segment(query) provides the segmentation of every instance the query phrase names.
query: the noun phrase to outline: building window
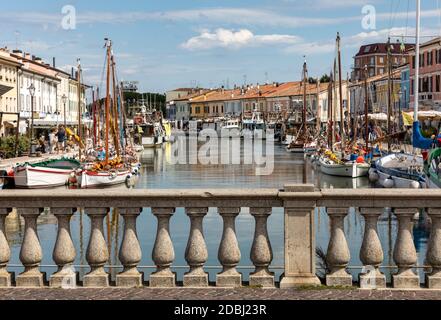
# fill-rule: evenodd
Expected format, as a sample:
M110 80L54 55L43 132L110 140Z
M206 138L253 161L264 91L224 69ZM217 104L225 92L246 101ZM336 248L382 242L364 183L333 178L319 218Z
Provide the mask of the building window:
M384 62L384 57L380 57L379 59L379 63L383 64Z
M436 75L436 89L435 87L436 92L440 92L440 83L441 77L440 75Z

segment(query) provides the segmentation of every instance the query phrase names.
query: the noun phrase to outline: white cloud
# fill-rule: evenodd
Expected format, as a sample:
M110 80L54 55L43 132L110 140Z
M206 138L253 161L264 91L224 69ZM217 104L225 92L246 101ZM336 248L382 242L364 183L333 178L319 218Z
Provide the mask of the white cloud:
M189 50L205 50L215 48L238 48L250 46L259 46L269 44L291 44L299 42L300 38L296 36L275 34L269 35L254 35L249 29L242 29L237 31L220 28L213 32L207 31L209 30L202 31L200 35L191 38L181 45L182 48Z

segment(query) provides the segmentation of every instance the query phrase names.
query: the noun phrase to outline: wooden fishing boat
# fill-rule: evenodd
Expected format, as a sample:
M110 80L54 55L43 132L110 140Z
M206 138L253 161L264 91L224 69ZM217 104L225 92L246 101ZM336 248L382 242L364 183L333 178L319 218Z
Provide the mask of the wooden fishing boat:
M355 161L351 161L343 163L337 163L331 160L324 157L321 157L319 160L321 172L328 175L343 177L356 178L360 177L367 176L368 173L371 166L367 163L358 163Z
M98 171L84 169L77 174L77 180L79 185L82 189L95 188L100 188L120 184L125 183L131 174L132 170L125 168L120 169L111 169L107 171L102 170Z
M130 179L134 168L139 166L135 152L129 147L125 147L123 130L119 130L119 123L123 126L124 120L122 116L121 99L121 91L116 86L115 63L112 51L112 42L106 38L106 56L107 72L106 89L105 110L104 155L104 160L100 156L92 162L83 165L82 170L78 170L76 173L78 187L83 189L90 188L100 188L124 183ZM116 154L113 158L110 151L111 150L110 141L112 141ZM113 84L112 97L110 94L111 73L113 80ZM81 73L79 65L79 74Z
M16 188L27 188L31 189L40 188L49 188L67 185L70 174L81 167L81 165L79 161L72 159L61 158L61 159L49 160L33 164L27 163L17 165L14 169L14 177Z

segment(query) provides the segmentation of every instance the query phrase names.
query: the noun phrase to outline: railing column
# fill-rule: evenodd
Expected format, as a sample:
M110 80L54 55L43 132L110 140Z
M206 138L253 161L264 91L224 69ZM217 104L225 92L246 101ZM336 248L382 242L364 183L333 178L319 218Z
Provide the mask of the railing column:
M142 208L120 208L119 212L124 219L124 233L123 238L119 252L119 259L124 267L124 270L116 276L116 285L119 287L141 287L143 275L138 271L137 267L142 257L142 253L137 234L136 220L142 211Z
M91 230L89 242L86 255L86 259L90 266L91 270L88 274L84 276L83 283L83 287L109 287L109 274L105 272L104 265L109 261L109 253L105 238L104 239L103 221L104 217L108 214L109 208L86 208L85 210L91 220Z
M185 255L185 259L190 267L190 271L185 274L183 283L185 287L208 287L208 274L204 271L203 267L208 258L208 252L203 232L203 218L208 212L208 208L187 208L186 212L191 221L191 228Z
M432 272L426 275L426 286L430 289L441 289L441 208L429 208L428 213L430 217L432 222L431 233L428 246L427 255L427 259L428 264L432 267Z
M360 274L359 279L360 287L363 289L386 288L386 280L385 275L380 272L379 268L384 259L384 255L379 237L378 238L377 225L379 216L384 212L384 208L360 208L360 212L365 220L365 228L363 241L360 252L360 259L364 266L363 274Z
M239 264L241 257L241 253L236 235L235 224L235 220L242 208L219 208L219 213L223 219L223 234L218 253L218 258L223 267L222 273L217 274L216 281L216 286L221 287L238 287L242 286L242 274L237 271L235 267Z
M256 268L254 273L250 274L249 281L250 286L259 286L265 288L270 288L274 287L274 273L269 271L269 266L273 259L273 254L267 228L267 222L268 218L271 214L272 208L250 208L250 213L255 217L255 231L253 243L251 250L251 260Z
M17 287L44 287L45 275L40 271L39 267L42 260L42 250L39 239L37 229L37 219L43 209L33 208L18 208L17 211L19 215L23 216L25 223L25 231L20 253L20 260L25 268L24 272L17 276L16 283Z
M327 208L327 212L331 222L331 234L326 257L327 262L331 272L326 277L326 286L352 286L352 276L346 272L346 268L350 260L350 253L344 231L344 220L348 213L348 208Z
M420 287L419 278L412 270L417 261L417 256L412 234L413 226L413 218L418 208L395 208L394 213L398 220L398 233L395 244L393 258L398 268L398 273L394 275L392 279L393 287L403 289L418 288Z
M169 228L170 226L170 220L175 212L175 208L152 208L152 212L157 218L158 222L156 239L152 255L152 258L158 268L155 273L151 274L150 279L150 287L175 287L176 283L176 275L170 268L175 258L175 254L172 240L171 240Z
M0 208L0 287L10 287L12 280L12 275L7 270L7 266L9 262L11 253L8 241L7 242L5 227L5 222L6 218L10 211L9 209L4 208Z
M71 236L70 225L70 221L73 215L73 208L52 208L50 213L54 214L58 221L58 230L56 242L53 253L53 259L59 270L50 277L50 287L59 288L71 288L76 287L77 281L77 275L72 266L75 260L76 252Z
M290 201L288 198L284 203L284 223L285 227L284 236L285 241L284 244L285 270L280 282L280 288L287 288L305 285L321 285L320 279L316 276L316 266L314 214L315 205L314 201L309 201L299 204L299 201ZM314 185L286 185L283 192L314 192Z

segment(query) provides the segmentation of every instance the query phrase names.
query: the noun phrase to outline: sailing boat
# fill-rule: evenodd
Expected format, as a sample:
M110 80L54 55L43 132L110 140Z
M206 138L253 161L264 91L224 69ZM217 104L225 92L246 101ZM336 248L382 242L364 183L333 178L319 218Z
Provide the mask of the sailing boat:
M104 152L94 162L83 165L83 169L77 174L78 184L79 188L94 188L110 186L124 183L131 179L132 171L131 165L125 161L121 153L122 149L121 141L121 134L118 122L120 121L118 109L118 91L116 90L115 73L115 65L112 50L112 42L106 38L106 51L107 73L106 88L105 111L105 133L104 137L105 147ZM111 160L110 135L112 130L112 140L114 150L115 148L116 155ZM113 78L112 100L110 94L111 71ZM125 124L121 123L122 127Z
M329 100L334 114L331 117L330 127L329 130L332 135L330 141L330 150L326 150L319 159L319 164L321 172L329 175L356 178L366 176L371 166L361 156L354 160L347 160L345 157L346 146L344 124L343 96L342 91L341 62L340 37L338 32L336 41L338 57L339 91L340 113L340 124L339 128L340 130L341 142L338 144L334 144L335 134L335 128L334 121L336 109L332 107L333 101L331 97ZM337 61L334 60L334 73L333 71L334 78L337 71L336 68ZM334 152L334 148L336 145L340 145L340 152ZM337 94L333 95L331 86L330 94L336 98L337 98Z
M428 184L424 172L424 161L422 157L415 154L397 153L392 153L376 161L375 168L370 171L370 179L374 181L378 179L381 185L386 188L426 188ZM417 16L415 56L416 60L415 69L415 99L413 133L413 144L415 148L427 148L427 140L421 136L418 118L419 96L419 71L420 49L420 0L417 0ZM389 69L391 68L390 59L389 57ZM388 140L389 150L391 145ZM390 114L390 109L387 113Z
M287 152L297 153L301 153L301 154L305 153L305 148L309 148L311 152L313 148L311 139L308 139L308 134L309 134L307 126L307 101L306 97L308 81L307 72L307 64L305 59L303 67L303 100L302 121L302 125L296 137L286 148Z

